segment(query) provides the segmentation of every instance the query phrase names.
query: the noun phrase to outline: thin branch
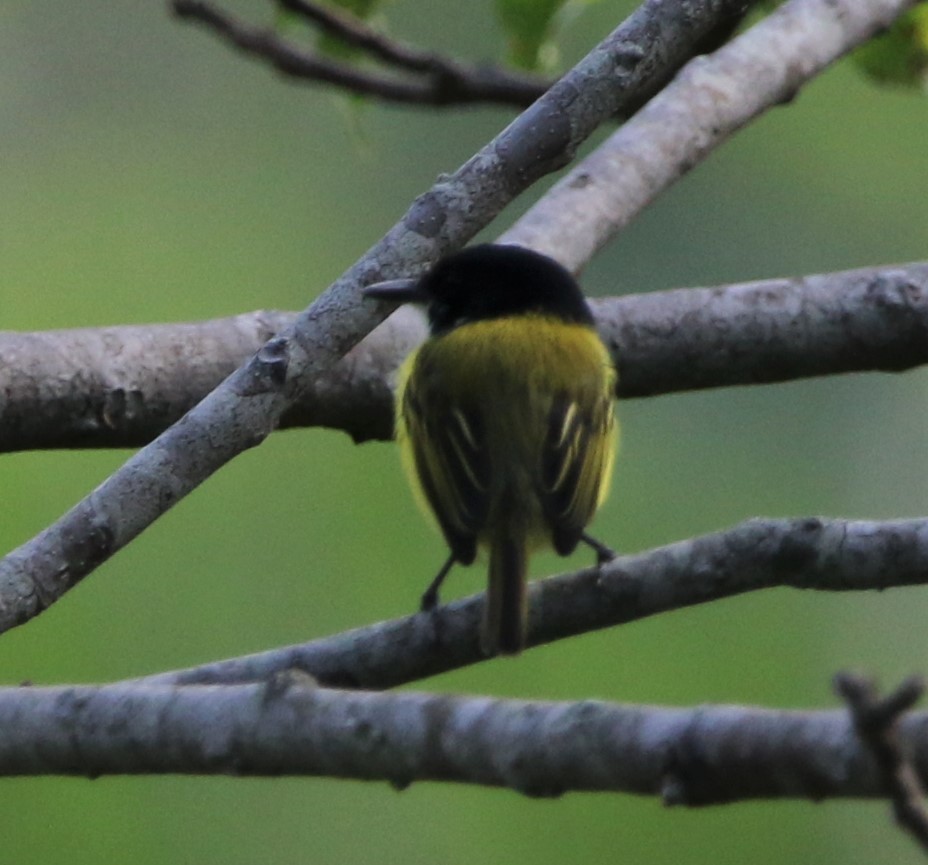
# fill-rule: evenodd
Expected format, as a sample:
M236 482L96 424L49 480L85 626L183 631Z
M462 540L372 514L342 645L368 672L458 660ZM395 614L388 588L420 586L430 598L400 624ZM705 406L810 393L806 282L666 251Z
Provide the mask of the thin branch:
M417 781L444 781L510 788L534 797L554 797L570 791L609 791L662 796L666 804L698 806L761 798L879 797L885 794L881 772L844 711L777 711L735 706L705 706L694 709L627 706L597 701L574 703L536 702L418 693L382 693L339 691L316 687L305 677L288 673L266 684L181 688L123 685L45 688L28 687L0 689L0 775L70 774L88 776L164 773L259 775L312 775L388 782L400 790ZM928 777L928 714L908 715L900 733L920 777Z
M50 605L229 460L264 439L275 428L284 412L387 314L387 305L363 301L360 288L376 280L418 272L441 254L463 245L507 204L539 178L569 162L581 142L604 121L680 65L698 41L735 8L741 8L741 0L691 0L684 17L670 0L649 0L526 111L451 176L443 178L411 206L400 222L289 326L173 426L137 454L59 520L0 561L0 633L29 620ZM875 3L881 0L842 0L846 3ZM838 19L843 15L841 2L833 6ZM821 4L827 0L791 0Z
M278 0L278 5L319 27L322 31L343 41L348 45L365 51L381 60L415 72L440 71L448 60L435 52L425 51L391 38L370 26L364 21L341 7L325 5L307 0ZM542 85L545 91L551 82L535 81L536 85ZM450 61L453 70L458 65Z
M280 72L296 79L332 84L359 95L372 96L387 101L419 105L442 106L483 102L509 105L523 108L533 103L551 86L552 81L491 66L473 66L402 45L376 32L354 17L312 4L290 0L282 4L381 60L421 75L401 77L367 71L347 62L341 62L297 47L272 30L250 26L212 4L198 0L173 0L172 6L178 17L200 23L208 27L218 36L244 52L267 61Z
M543 94L554 81L515 70L490 65L472 66L431 51L423 50L385 35L343 8L323 5L309 0L277 0L280 6L311 22L330 35L334 36L384 62L412 72L428 73L438 79L440 88L450 97L457 90L466 91L487 81L495 81L501 92L508 92L510 96L500 101L510 101L525 107Z
M924 693L925 685L921 677L913 677L905 681L893 692L884 698L880 698L874 680L844 672L836 677L835 688L848 704L856 732L864 747L868 749L876 762L884 789L891 799L897 823L911 835L924 851L928 853L928 812L924 804L924 787L908 753L901 729L905 713L909 712Z
M601 333L620 368L619 397L646 396L692 389L788 380L855 371L901 371L928 363L928 264L923 263L698 289L684 289L594 301ZM263 312L200 323L79 329L28 334L0 332L0 392L5 393L0 452L35 448L122 447L145 444L195 404L263 344L268 337L291 322L295 314ZM280 426L327 426L347 431L357 442L392 435L392 380L399 363L425 334L422 317L405 307L376 329L318 382L312 399L301 400L285 413Z
M928 519L879 522L811 519L749 520L725 531L675 543L643 553L619 557L607 564L530 583L528 645L534 646L638 620L665 612L777 586L824 591L862 591L928 583ZM389 688L484 661L477 636L484 595L480 594L452 602L429 613L419 613L303 644L138 679L145 684L225 684L265 680L288 669L299 669L326 686L373 689ZM418 598L410 591L409 605L414 607Z

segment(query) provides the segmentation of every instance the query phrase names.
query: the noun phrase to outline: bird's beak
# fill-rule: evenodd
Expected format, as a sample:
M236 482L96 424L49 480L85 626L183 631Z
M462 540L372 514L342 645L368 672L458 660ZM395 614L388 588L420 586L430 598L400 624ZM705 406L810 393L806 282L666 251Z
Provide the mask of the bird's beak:
M363 295L367 298L390 301L398 304L409 303L425 303L427 299L420 286L420 281L416 279L405 278L385 281L372 284L363 289Z

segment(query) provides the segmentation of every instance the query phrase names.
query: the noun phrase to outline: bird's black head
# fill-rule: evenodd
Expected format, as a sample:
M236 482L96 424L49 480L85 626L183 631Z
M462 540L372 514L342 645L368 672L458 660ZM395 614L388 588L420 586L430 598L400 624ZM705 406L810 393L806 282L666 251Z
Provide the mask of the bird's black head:
M593 318L579 287L569 272L553 259L521 247L489 244L471 247L443 258L418 280L400 280L371 286L365 292L368 297L425 303L432 332L438 334L470 322L523 314L549 315L573 323L593 325Z
M419 290L426 301L430 326L434 333L445 332L459 325L475 321L522 314L538 314L554 316L570 322L592 325L593 318L579 287L569 272L553 259L521 247L489 244L475 246L441 259L419 282Z

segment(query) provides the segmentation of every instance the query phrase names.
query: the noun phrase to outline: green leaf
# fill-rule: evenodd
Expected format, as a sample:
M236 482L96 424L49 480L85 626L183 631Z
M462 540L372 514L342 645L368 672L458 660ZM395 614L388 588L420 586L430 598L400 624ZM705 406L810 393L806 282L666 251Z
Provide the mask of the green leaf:
M553 30L555 17L568 0L496 0L495 5L497 16L506 34L510 59L515 65L527 69L536 69L541 65L546 53L550 55L554 47L549 41Z
M853 56L856 63L866 75L880 83L923 88L928 87L928 2L922 2L896 20L886 32L857 49Z

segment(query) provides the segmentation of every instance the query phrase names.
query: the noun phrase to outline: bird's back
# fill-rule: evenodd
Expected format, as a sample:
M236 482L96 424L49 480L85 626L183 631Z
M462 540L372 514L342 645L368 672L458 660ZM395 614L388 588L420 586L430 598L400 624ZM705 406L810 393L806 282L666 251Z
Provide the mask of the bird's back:
M606 413L601 422L607 426L604 444L585 458L595 461L596 490L581 519L584 524L607 493L615 438L611 399L615 385L615 372L605 347L591 328L537 315L523 315L470 322L427 342L410 362L416 364L416 398L453 426L466 423L465 432L481 438L480 447L488 454L489 508L476 533L479 543L488 544L486 525L526 533L530 549L551 543L551 526L543 507L538 482L552 434L551 425L560 405L574 405L587 414ZM409 434L400 399L398 425L401 436Z

